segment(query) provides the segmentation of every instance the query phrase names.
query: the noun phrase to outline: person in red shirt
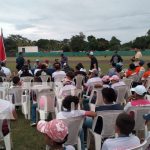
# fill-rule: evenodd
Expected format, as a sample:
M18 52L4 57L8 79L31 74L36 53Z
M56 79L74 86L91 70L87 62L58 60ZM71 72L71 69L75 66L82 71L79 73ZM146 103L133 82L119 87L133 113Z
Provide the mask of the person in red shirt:
M147 70L144 74L143 73L142 80L144 80L148 77L150 76L150 63L147 63Z
M145 68L143 67L145 63L142 59L141 61L140 59L139 66L136 67L136 72L138 73L143 70L145 71Z
M127 77L131 76L135 74L137 74L135 65L133 63L129 65L129 69L125 72L125 77Z

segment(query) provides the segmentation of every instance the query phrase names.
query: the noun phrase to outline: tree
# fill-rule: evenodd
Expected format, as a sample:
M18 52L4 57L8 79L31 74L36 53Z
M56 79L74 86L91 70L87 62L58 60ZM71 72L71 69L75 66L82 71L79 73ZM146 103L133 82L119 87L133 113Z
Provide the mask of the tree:
M148 36L150 36L150 28L147 33Z
M121 45L120 43L121 41L114 36L113 36L110 41L109 43L110 47L110 50L119 50L119 49Z
M48 50L49 48L49 40L45 39L41 39L36 42L36 46L38 46L40 50L45 49L43 50Z
M132 47L135 48L137 48L144 49L148 47L148 44L146 40L148 38L145 36L140 36L142 37L137 37L133 42L133 43Z
M78 34L80 35L76 35L71 38L70 45L72 51L83 51L85 47L84 48L85 44L85 40L84 42L85 36L82 32L80 33Z
M109 48L109 41L103 38L99 38L101 39L97 39L98 45L98 49L99 51L104 50L110 49Z
M87 45L89 50L97 50L98 48L98 42L96 38L92 35L91 35L87 37L88 42Z

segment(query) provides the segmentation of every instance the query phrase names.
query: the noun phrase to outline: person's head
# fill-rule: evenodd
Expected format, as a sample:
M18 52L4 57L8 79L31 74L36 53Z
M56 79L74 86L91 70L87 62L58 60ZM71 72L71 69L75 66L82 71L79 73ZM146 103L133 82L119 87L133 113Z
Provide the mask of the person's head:
M67 111L71 111L71 104L73 103L75 107L76 110L78 108L79 98L76 96L70 96L72 95L65 97L62 103L63 108L67 110Z
M112 103L116 101L117 97L116 93L115 93L114 89L110 88L103 88L102 90L102 94L105 105L106 104Z
M46 64L49 64L49 60L47 58L45 61Z
M1 62L1 66L4 67L6 66L6 63L5 62Z
M133 117L126 113L123 113L119 114L116 120L116 133L117 131L118 135L122 135L129 136L129 135L133 130L135 125L135 121Z
M61 68L61 64L56 62L55 64L54 62L54 66L55 70L60 70Z
M41 69L44 70L48 67L47 66L44 62L42 65L41 63Z
M80 71L80 67L78 66L75 67L76 71Z
M54 119L48 122L42 120L38 122L37 126L37 130L45 135L45 140L47 145L49 145L53 147L58 146L62 146L62 144L63 144L67 141L68 133L68 127L65 122L61 120Z
M27 61L27 64L30 64L31 62L29 58Z
M134 88L131 88L131 93L132 91L136 99L143 98L144 98L144 97L147 92L146 88L142 85L138 85Z
M79 67L79 71L81 68L84 68L83 64L81 63L77 63L79 64L75 65Z
M115 68L118 73L120 73L122 70L122 66L118 64L117 63Z
M116 63L112 62L112 67L116 67Z
M94 56L94 53L92 51L87 54L90 59Z
M41 62L39 61L41 60L37 59L35 60L36 64L39 64Z
M135 70L136 67L132 62L129 66L130 71L131 70Z
M19 56L23 56L23 52L19 52Z
M147 68L150 69L150 62L148 63L147 64Z
M112 75L114 76L110 77L110 80L112 84L115 83L119 82L120 78L116 75Z
M142 59L141 61L140 59L139 66L143 66L145 63Z
M109 84L110 82L110 77L107 75L106 75L102 77L103 84Z
M21 85L21 82L19 77L18 76L14 76L12 80L14 85Z
M24 72L27 72L29 69L28 65L24 65L22 68L23 73Z
M61 57L64 57L64 54L62 52Z
M70 71L68 73L67 71L66 77L67 79L72 80L73 80L73 79L75 76L74 72Z

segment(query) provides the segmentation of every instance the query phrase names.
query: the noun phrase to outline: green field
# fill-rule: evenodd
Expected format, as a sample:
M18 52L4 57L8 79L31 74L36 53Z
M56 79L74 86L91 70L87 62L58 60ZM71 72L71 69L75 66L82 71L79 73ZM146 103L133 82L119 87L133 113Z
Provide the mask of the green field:
M30 121L24 119L24 117L21 113L21 111L17 111L18 115L18 121L13 121L11 126L12 130L12 138L14 149L15 150L44 150L45 148L44 139L42 135L36 131L36 128L32 127L30 127ZM76 64L80 62L82 62L86 69L90 69L89 68L90 61L88 57L69 57L69 63L71 67L75 67ZM111 57L99 57L101 56L97 57L97 58L99 62L99 65L105 74L110 66L109 62L110 58ZM16 71L15 68L15 58L7 58L7 66L11 68L11 70ZM130 62L131 62L129 57L123 57L124 61L124 66L127 67ZM41 57L40 60L43 61L46 59L49 59L52 64L57 57L50 57L49 58ZM26 58L24 59L29 59L32 61L32 65L37 57L32 57L30 58ZM144 60L147 62L148 62L150 57L144 57L143 60Z

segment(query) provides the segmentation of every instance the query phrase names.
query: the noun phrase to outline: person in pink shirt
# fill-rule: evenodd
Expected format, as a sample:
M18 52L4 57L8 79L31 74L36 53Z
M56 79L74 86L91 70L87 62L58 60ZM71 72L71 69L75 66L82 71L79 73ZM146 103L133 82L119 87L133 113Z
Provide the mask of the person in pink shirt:
M133 106L137 106L150 105L150 101L144 98L144 97L147 92L146 88L142 85L140 85L136 86L136 87L131 89L131 92L133 92L133 94L130 98L130 100L129 98L130 102L128 102L124 108L124 111L127 111L129 107Z

